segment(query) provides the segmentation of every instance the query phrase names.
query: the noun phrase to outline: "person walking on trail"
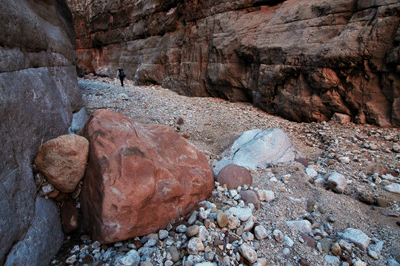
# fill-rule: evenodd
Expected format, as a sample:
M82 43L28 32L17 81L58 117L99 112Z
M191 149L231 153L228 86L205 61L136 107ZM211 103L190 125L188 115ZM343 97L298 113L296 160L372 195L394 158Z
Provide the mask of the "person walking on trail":
M122 68L119 68L117 72L117 75L120 80L121 84L121 86L125 86L123 84L124 79L126 75L125 76L124 72Z

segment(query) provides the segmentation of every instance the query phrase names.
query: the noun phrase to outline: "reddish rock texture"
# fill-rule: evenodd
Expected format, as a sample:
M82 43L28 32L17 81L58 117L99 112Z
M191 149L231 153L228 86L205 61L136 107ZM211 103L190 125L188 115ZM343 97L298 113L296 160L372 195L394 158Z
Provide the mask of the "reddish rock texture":
M174 0L166 1L154 0L138 1L67 0L73 11L78 38L78 64L83 72L93 72L99 75L114 76L118 67L123 67L127 76L138 84L156 83L180 93L192 96L213 96L235 101L249 101L266 111L296 121L328 121L335 112L349 115L353 122L374 124L382 126L400 126L399 117L400 80L399 76L400 4L397 0L377 1L340 0L336 1L314 0L288 0L182 1Z
M84 227L91 235L93 240L97 240L103 243L110 243L148 234L165 227L171 220L184 215L194 207L196 203L207 198L213 189L213 173L204 154L179 136L179 135L167 126L138 124L126 117L114 112L105 110L100 110L95 112L83 129L82 133L90 142L90 155L81 195L81 203Z
M235 164L228 164L220 170L216 178L216 181L220 183L222 185L226 185L228 189L235 189L240 186L246 185L250 187L252 184L253 180L251 175L249 171L245 167L239 166Z
M89 145L88 140L81 136L72 134L68 135L63 135L49 141L40 146L37 152L35 163L40 171L44 174L48 182L52 184L55 188L64 193L69 193L74 191L78 183L83 177L85 173L87 161L89 153Z

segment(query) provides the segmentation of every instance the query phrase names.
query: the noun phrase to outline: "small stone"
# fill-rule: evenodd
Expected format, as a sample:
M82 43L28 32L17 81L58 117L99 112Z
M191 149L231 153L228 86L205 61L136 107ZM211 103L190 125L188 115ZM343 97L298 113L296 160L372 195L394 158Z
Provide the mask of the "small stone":
M331 249L332 254L335 254L333 255L337 256L341 255L341 248L338 242L336 242L332 244Z
M191 238L189 242L187 247L189 254L193 254L192 255L198 254L199 251L204 251L204 246L202 242L199 238L194 238L196 237L192 238Z
M347 185L347 180L342 174L335 172L328 176L327 182L327 186L337 193L343 193L345 188Z
M181 233L185 233L187 229L187 227L183 224L179 225L176 229L176 232Z
M301 220L297 221L286 221L286 224L290 227L297 230L298 231L302 233L308 233L312 231L312 227L310 222L307 220Z
M209 235L209 233L205 226L200 226L199 229L198 234L198 238L202 241L206 241Z
M246 191L241 191L239 195L240 195L243 201L247 204L251 203L257 208L255 209L260 209L261 204L259 199L257 193L251 190L244 190Z
M198 212L197 214L196 210L195 213L194 211L188 220L188 224L191 225L193 225L196 221Z
M293 247L294 243L294 242L290 237L286 236L284 236L284 239L283 239L286 245L286 246L291 247Z
M160 240L162 240L168 237L169 233L167 230L161 230L158 232L158 236Z
M305 173L311 178L316 178L318 176L318 172L313 168L315 167L310 166L305 169Z
M270 202L274 200L275 199L275 195L273 191L269 190L261 190L257 191L257 192L259 196L260 201Z
M400 266L400 262L399 264L396 260L392 259L388 259L387 262L387 266Z
M244 231L249 231L253 228L254 224L253 220L251 219L248 220L248 221L244 223Z
M186 236L190 238L191 237L197 235L199 231L199 226L197 225L193 225L189 227L188 227L186 231Z
M370 249L369 251L368 249L368 255L375 260L378 260L380 256L379 255L376 251Z
M273 234L274 238L277 242L281 242L283 240L284 236L282 232L280 230L276 229L273 231Z
M390 205L390 200L386 198L382 197L378 197L374 200L376 200L376 204L380 207L389 207Z
M299 264L302 266L310 266L310 264L306 259L302 258L299 260Z
M365 192L363 192L359 194L359 199L360 201L370 205L373 205L375 202L374 195L371 193Z
M166 250L171 254L172 260L174 262L178 262L180 260L180 256L178 251L176 247L175 246L172 246Z
M353 265L354 266L367 266L367 263L364 262L360 260L356 261Z
M345 249L349 254L350 252L351 254L352 250L353 245L342 239L341 238L338 242L338 243L341 247L341 248Z
M240 226L240 222L235 216L231 215L228 218L228 228L232 230L233 229L235 229Z
M282 252L284 255L289 255L290 254L290 250L288 248L284 248Z
M400 184L396 183L391 183L393 184L387 185L385 186L384 189L390 192L391 192L395 193L400 194Z
M324 178L322 177L318 177L318 178L314 180L314 184L315 186L320 188L324 188L325 182L326 182Z
M254 235L250 232L244 232L242 235L242 237L243 241L248 242L250 242L254 240Z
M130 250L125 256L118 260L119 264L119 265L124 266L130 266L135 264L135 263L140 261L140 256L138 251L134 250Z
M355 244L358 247L364 250L367 248L370 242L370 238L364 233L360 230L352 228L348 228L342 233L338 233L339 237L340 237Z
M257 263L258 263L263 266L267 266L268 262L269 261L265 258L259 258L257 259Z
M232 207L226 212L231 213L235 216L241 221L247 221L252 215L252 210L249 208Z
M228 218L228 217L224 212L220 211L219 213L218 211L217 218L217 222L220 228L223 228L227 226L229 221Z
M242 256L249 262L251 263L255 263L257 260L257 254L255 250L251 247L247 245L244 244L239 247L239 251Z
M326 262L332 265L339 265L340 263L340 261L338 257L334 256L326 255L324 258Z
M259 225L254 228L254 232L257 239L260 240L265 239L268 235L267 231L266 231L265 227L261 226L263 225Z
M74 264L77 260L76 255L71 255L73 256L68 257L66 261L66 264Z

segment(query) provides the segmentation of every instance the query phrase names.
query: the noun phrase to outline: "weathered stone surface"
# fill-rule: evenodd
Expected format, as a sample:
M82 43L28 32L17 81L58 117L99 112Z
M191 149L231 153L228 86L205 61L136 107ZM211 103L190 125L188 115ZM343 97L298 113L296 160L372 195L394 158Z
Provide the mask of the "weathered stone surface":
M328 176L327 185L328 187L332 189L336 192L339 193L343 193L347 184L347 180L342 174L335 172Z
M78 35L78 63L83 72L93 72L99 75L115 76L117 67L124 68L128 78L139 84L161 84L179 93L194 96L217 96L233 101L248 101L268 112L280 115L295 121L327 121L336 113L348 114L354 122L377 124L383 126L400 123L399 114L400 80L398 73L400 59L399 52L400 33L398 29L400 4L396 1L375 1L341 0L327 3L323 0L279 0L191 1L171 1L147 0L144 5L132 0L122 2L97 0L93 1L67 0L73 11Z
M220 183L222 185L227 185L228 190L229 189L234 189L240 186L247 185L247 186L251 186L253 181L252 177L248 169L244 168L246 167L239 166L235 164L228 164L221 169L216 177L216 181Z
M60 212L62 227L63 232L66 234L70 234L76 231L79 227L79 212L74 203L70 200L65 200L62 204L60 208Z
M69 135L62 135L45 143L40 146L36 154L35 163L38 168L45 176L48 182L50 183L61 192L68 193L73 192L79 182L83 177L85 173L87 161L89 153L89 143L87 139L81 136L71 134Z
M81 195L81 204L84 228L91 234L93 240L97 240L102 243L109 243L138 236L145 235L166 227L171 220L187 213L200 201L205 199L210 195L213 188L213 173L204 154L186 141L170 128L165 126L139 124L120 114L105 110L97 110L82 130L82 135L89 139L90 147L90 155Z
M364 250L366 250L371 240L365 233L358 229L351 228L347 228L343 233L338 233L339 237L340 237L355 244L358 247Z
M297 158L303 157L302 154L293 147L290 139L281 129L274 128L265 130L256 129L247 131L241 134L239 138L234 142L232 146L223 153L223 158L214 166L214 173L217 175L226 165L233 164L245 167L252 170L259 166L264 167L271 163L288 162L293 161Z
M4 265L10 266L17 265L48 265L50 261L60 248L63 242L63 235L61 227L60 218L57 210L57 206L51 201L37 196L34 210L35 208L35 215L31 226L24 237L17 243L13 246L8 255Z
M82 107L81 93L77 85L76 70L74 63L76 53L74 45L75 39L71 14L65 2L61 0L53 1L3 0L0 5L0 22L1 26L0 35L0 103L0 143L2 150L0 157L0 264L5 262L6 256L14 245L20 246L19 242L28 231L34 220L36 199L34 195L36 189L31 167L36 151L40 144L67 132L73 113ZM25 260L17 265L39 265L46 264L49 260L48 256L41 257L44 253L51 252L56 253L55 249L41 250L47 247L48 238L37 237L38 242L30 247L31 256L38 255L37 259L32 258L32 262ZM47 217L57 214L57 209L48 207ZM54 248L59 246L55 242L51 242Z
M238 194L240 194L241 198L246 204L251 203L255 206L256 209L260 209L261 203L256 192L252 190L244 190L246 191L242 191Z

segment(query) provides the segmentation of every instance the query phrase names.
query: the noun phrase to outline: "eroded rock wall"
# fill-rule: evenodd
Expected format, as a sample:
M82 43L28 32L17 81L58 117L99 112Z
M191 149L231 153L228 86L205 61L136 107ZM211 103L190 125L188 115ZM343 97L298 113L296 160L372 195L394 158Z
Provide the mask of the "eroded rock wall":
M36 198L36 188L31 166L36 151L41 143L57 136L68 132L68 127L71 123L72 113L82 107L82 98L78 87L75 66L75 37L71 13L64 0L3 0L0 5L0 78L0 142L2 149L0 159L0 264L11 265L46 265L62 245L63 237L57 208L53 202Z
M349 114L356 123L368 123L384 126L400 126L400 105L399 48L400 36L399 21L400 3L396 0L340 0L336 1L318 0L275 0L199 1L195 0L183 1L175 0L165 1L153 0L141 1L67 0L73 12L78 36L78 64L82 72L88 72L114 77L118 67L124 68L126 75L138 84L160 84L179 93L194 96L214 96L236 101L249 101L266 111L296 121L320 121L329 120L335 112Z

